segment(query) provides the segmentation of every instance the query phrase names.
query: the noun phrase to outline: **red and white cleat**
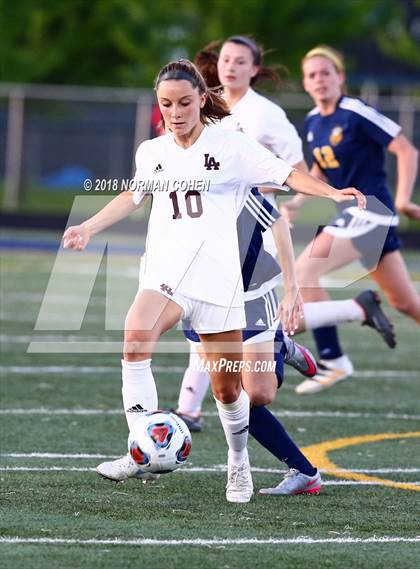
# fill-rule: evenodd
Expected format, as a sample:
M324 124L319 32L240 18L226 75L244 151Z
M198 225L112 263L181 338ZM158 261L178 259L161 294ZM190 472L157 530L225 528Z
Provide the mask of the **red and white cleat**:
M311 378L317 373L317 364L315 359L311 352L305 347L292 340L292 339L285 335L283 340L287 351L284 357L284 363L293 367L303 375L306 377Z
M277 486L273 488L263 488L259 490L259 494L266 495L288 495L311 494L319 494L321 489L322 482L321 477L318 471L312 477L304 474L297 470L292 468L286 474L282 482Z

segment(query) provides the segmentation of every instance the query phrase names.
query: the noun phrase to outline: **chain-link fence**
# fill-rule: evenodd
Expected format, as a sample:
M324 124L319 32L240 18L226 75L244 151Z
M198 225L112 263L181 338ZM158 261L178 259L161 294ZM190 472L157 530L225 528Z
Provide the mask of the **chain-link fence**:
M152 90L0 84L0 153L1 207L3 211L55 213L67 214L75 194L82 194L84 179L118 180L129 179L133 173L133 161L135 149L141 141L153 136L152 113L154 98ZM419 147L420 143L420 98L404 96L379 97L373 92L368 97L369 101L388 116L401 124L407 136ZM277 99L302 135L303 117L311 107L311 100L304 94L291 94L284 93ZM391 159L388 163L391 187L395 178L395 162Z

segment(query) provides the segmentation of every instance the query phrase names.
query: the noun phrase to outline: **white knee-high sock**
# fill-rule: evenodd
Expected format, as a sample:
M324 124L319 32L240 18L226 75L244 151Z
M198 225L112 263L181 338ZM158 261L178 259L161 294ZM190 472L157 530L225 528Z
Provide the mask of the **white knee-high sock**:
M229 462L239 467L248 456L247 446L249 427L249 422L250 402L247 393L242 389L239 397L234 403L222 403L216 399L216 403L219 415L224 431L227 443L229 448L228 453L228 458Z
M330 301L310 302L304 304L304 309L305 325L307 330L325 326L332 326L343 322L360 321L364 321L366 317L362 308L353 299L338 301Z
M136 420L141 412L148 411L155 411L158 407L158 397L155 383L151 368L151 359L135 362L128 362L121 359L122 369L122 395L124 408L128 426L130 428Z
M178 405L177 412L194 416L200 413L202 405L204 399L210 383L210 377L207 371L201 370L201 358L195 346L191 344L190 351L189 367L185 371L179 394Z

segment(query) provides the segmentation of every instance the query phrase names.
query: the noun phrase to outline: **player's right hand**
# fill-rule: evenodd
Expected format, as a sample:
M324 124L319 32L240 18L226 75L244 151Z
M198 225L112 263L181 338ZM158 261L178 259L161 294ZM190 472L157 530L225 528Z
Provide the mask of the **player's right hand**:
M84 250L88 243L90 238L89 232L87 230L83 225L75 225L67 228L63 236L63 247L73 249L80 251Z
M367 202L366 197L362 192L353 187L349 187L340 190L336 190L336 194L333 198L337 203L341 203L347 201L355 199L357 200L357 207L362 210L362 209L366 209Z

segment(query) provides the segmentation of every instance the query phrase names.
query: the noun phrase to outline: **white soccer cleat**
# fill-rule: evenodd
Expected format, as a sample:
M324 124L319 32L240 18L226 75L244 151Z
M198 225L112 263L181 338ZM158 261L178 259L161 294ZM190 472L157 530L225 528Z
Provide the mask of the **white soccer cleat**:
M154 473L144 472L133 459L130 454L127 454L122 457L112 461L102 463L97 466L96 471L99 475L107 479L118 482L123 481L129 478L140 478L145 482L150 481L154 481L160 476Z
M228 463L228 479L226 487L226 498L228 502L243 503L249 502L253 494L253 485L249 461L247 458L246 461L239 466Z
M266 495L288 495L311 494L319 494L321 489L322 481L318 470L313 477L305 475L296 469L291 468L286 474L282 482L278 486L271 488L263 488L259 490L259 494Z
M321 360L318 364L318 369L316 374L311 378L306 380L297 386L295 390L296 393L301 395L314 394L324 390L347 378L353 374L354 370L353 366L347 355L344 355L333 360Z

